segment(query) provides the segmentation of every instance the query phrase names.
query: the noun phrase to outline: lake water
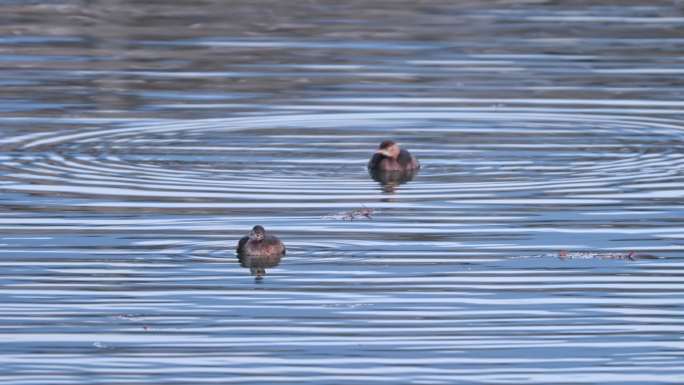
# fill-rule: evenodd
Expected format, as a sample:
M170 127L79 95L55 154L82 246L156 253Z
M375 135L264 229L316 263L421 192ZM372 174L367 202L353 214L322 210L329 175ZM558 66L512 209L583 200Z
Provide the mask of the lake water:
M680 1L348 1L253 2L245 1L66 1L5 1L0 4L0 177L0 383L12 385L79 384L682 384L684 377L684 3ZM424 168L410 182L383 184L371 179L364 166L381 139L396 139L420 159ZM257 223L284 239L289 253L280 260L237 260L234 244ZM372 210L371 218L347 214L364 208Z

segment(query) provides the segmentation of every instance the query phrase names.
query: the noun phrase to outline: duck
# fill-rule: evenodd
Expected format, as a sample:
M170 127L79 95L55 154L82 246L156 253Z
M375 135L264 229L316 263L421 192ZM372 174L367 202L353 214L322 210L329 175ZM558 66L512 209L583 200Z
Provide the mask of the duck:
M368 163L368 169L372 171L393 172L405 172L418 170L420 168L420 164L416 158L407 150L403 149L395 142L391 140L383 140L380 144Z
M286 249L283 243L275 236L266 233L264 227L260 225L255 225L247 236L242 237L239 241L236 250L239 255L263 257L273 257L285 255Z

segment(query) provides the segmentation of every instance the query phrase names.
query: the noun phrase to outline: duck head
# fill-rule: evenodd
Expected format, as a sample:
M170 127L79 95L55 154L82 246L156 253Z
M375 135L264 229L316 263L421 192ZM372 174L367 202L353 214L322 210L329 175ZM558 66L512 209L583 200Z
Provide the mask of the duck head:
M393 141L389 140L384 140L386 141L381 142L378 148L375 153L380 154L389 158L396 159L399 155L401 150L398 144Z
M262 226L258 225L254 226L252 230L250 231L249 236L250 240L255 241L260 241L264 239L265 235L265 230Z

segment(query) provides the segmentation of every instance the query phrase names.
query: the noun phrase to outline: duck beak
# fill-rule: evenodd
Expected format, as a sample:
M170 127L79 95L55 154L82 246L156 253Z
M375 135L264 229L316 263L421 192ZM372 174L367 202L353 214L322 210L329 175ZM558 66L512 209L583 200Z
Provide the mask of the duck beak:
M387 150L384 149L380 149L374 152L377 154L379 154L383 155L387 157L389 157L389 154Z

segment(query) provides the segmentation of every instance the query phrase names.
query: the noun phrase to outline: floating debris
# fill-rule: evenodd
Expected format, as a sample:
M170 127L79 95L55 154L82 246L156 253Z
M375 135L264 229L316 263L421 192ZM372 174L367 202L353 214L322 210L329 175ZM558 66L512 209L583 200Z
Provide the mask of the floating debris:
M114 317L117 319L133 323L139 323L143 322L143 315L131 314L119 314ZM146 324L142 324L141 327L142 327L144 331L149 331L150 327Z
M372 216L376 211L374 209L363 206L362 208L354 209L350 211L342 212L333 215L325 216L324 219L337 219L353 221L353 220L365 218L366 219L372 220Z
M115 316L117 319L135 322L139 316L134 314L119 314Z
M572 252L565 250L561 250L558 254L559 259L607 259L626 260L635 261L641 259L657 259L657 256L646 254L639 254L634 251L624 252L600 252L584 251Z
M344 217L341 219L346 220L353 220L357 218L363 218L372 219L372 215L375 211L371 208L368 208L364 207L360 209L356 209L346 213Z

